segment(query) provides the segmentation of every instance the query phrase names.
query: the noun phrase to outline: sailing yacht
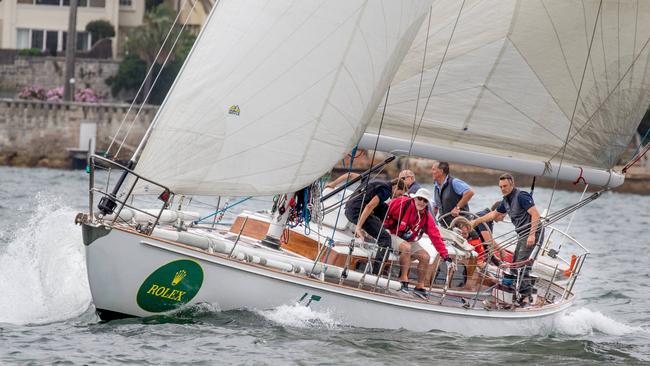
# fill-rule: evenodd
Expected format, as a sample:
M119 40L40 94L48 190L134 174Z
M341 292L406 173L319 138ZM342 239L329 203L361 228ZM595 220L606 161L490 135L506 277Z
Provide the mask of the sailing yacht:
M575 299L573 287L590 252L568 234L550 224L600 196L600 191L571 206L545 215L546 240L539 244L534 266L535 294L524 307L518 300L516 267L481 265L471 246L453 230L439 229L459 269L454 273L432 255L428 300L403 293L395 276L396 258L389 255L376 276L368 268L377 246L354 239L352 225L328 208L352 194L344 189L323 200L316 182L355 146L585 183L607 189L622 184L625 176L612 170L650 102L648 76L650 25L640 20L650 16L650 4L638 1L402 0L314 0L300 1L222 0L214 7L171 90L130 162L125 166L98 156L90 156L89 209L75 218L82 227L91 293L99 316L106 320L129 316L149 316L200 303L217 304L220 309L267 309L290 304L326 311L343 324L364 327L454 331L464 334L514 335L546 332ZM199 224L200 215L183 208L191 196L262 196L289 194L272 216L244 212L230 228ZM292 192L305 192L318 219L287 229ZM110 192L104 184L95 184L95 170L105 167L123 172ZM154 210L139 205L138 197L153 196L163 202Z

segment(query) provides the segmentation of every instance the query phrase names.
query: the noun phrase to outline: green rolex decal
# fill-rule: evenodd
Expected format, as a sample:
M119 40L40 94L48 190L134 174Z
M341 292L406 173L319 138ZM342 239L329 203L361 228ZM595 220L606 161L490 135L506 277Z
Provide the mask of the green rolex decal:
M200 265L196 262L182 259L174 261L164 265L149 275L140 287L137 296L137 304L143 309L150 312L162 312L174 309L192 300L201 288L203 281L203 271Z

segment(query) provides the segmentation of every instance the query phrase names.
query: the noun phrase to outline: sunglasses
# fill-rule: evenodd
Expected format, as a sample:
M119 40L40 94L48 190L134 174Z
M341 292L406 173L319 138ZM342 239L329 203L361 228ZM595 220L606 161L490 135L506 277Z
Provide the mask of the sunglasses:
M422 202L428 203L428 200L424 198L420 197L416 197L415 199L419 201L424 201Z

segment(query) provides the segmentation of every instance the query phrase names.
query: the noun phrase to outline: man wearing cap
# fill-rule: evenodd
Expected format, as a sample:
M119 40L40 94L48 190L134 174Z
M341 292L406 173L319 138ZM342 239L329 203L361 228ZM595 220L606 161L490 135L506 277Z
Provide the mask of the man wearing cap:
M402 285L402 290L407 292L409 283L408 276L410 264L413 259L418 259L419 264L417 269L418 281L413 293L420 297L426 299L427 295L424 282L426 277L430 258L428 252L421 247L418 241L424 233L426 233L443 260L449 263L453 262L449 256L434 219L428 208L432 195L427 189L421 188L412 196L405 196L394 198L390 203L384 224L391 234L393 250L399 250L400 256L400 281Z

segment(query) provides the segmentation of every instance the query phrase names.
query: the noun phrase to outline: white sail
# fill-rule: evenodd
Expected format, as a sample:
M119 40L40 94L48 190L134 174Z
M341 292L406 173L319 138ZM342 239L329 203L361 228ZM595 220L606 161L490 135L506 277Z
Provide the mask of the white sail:
M610 0L600 0L440 0L433 3L431 22L423 25L391 87L380 135L409 142L417 129L415 141L453 151L478 153L540 163L548 162L547 167L557 167L563 155L563 147L568 132L570 136L563 159L563 165L579 166L566 179L575 179L581 169L604 170L612 168L626 148L650 102L650 45L650 0ZM384 106L380 106L368 133L377 134ZM453 161L478 164L460 152ZM422 65L425 46L427 51L424 73ZM598 181L604 185L610 178Z
M431 0L221 0L212 12L174 85L153 123L154 127L135 171L182 194L223 195L263 195L294 191L308 185L333 166L360 138L425 18L431 4Z

